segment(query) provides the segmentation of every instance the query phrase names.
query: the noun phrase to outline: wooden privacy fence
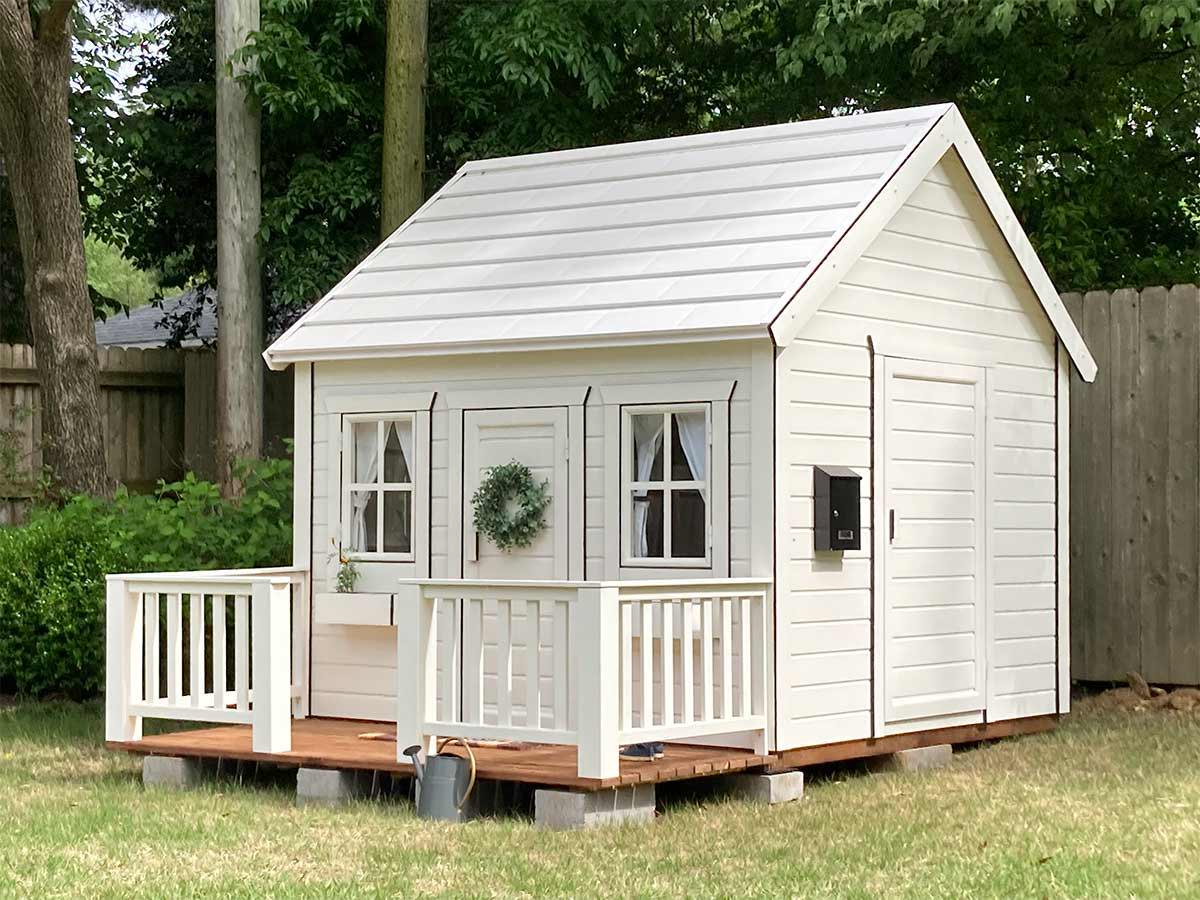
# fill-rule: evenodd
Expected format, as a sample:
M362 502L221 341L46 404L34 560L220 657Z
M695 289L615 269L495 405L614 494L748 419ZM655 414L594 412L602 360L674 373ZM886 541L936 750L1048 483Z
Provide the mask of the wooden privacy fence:
M1071 520L1072 674L1077 680L1122 681L1128 672L1139 671L1153 683L1200 684L1200 288L1189 286L1063 295L1065 303L1100 366L1095 383L1086 385L1074 373L1071 388Z
M190 469L207 478L215 472L216 388L215 354L210 350L100 348L101 415L97 427L103 429L108 475L136 491L150 491L159 479L174 480ZM39 404L39 380L32 346L0 344L0 525L18 523L23 517L42 468L42 425ZM291 435L291 380L286 373L267 373L264 402L267 413L263 431L269 448L278 450L279 438Z

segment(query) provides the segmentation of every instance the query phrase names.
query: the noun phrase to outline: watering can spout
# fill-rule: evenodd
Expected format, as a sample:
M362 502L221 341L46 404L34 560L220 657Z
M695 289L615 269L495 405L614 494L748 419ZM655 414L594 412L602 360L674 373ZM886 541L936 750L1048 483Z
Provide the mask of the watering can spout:
M420 759L421 745L411 745L402 752L411 758L414 769L414 773L419 786L424 781L424 767Z

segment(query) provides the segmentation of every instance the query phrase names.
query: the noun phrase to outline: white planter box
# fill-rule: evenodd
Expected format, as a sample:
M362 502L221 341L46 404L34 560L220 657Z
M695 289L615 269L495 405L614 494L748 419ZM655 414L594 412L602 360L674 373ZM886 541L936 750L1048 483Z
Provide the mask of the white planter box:
M322 625L389 626L394 625L393 612L393 595L389 593L343 593L315 593L313 604L313 622Z

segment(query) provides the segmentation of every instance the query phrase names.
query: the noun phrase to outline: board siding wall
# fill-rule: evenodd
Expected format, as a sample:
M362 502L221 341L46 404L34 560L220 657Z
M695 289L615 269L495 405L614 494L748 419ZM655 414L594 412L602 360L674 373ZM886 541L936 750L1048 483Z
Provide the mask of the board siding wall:
M1055 579L1055 335L958 159L951 153L933 170L777 360L777 424L780 464L778 635L776 653L779 748L795 747L872 737L871 463L872 389L869 337L891 354L988 367L990 395L989 445L995 468L989 512L995 550L993 604L989 623L988 720L1056 712ZM814 554L812 542L812 465L849 465L863 475L862 551Z
M388 395L454 391L481 391L576 385L593 386L585 409L584 536L585 578L605 578L605 418L600 396L605 385L737 381L730 405L730 573L733 577L757 574L750 571L750 552L756 541L769 544L770 534L750 535L752 521L769 530L769 516L753 516L750 493L752 342L719 344L594 351L589 350L360 362L334 362L314 364L313 499L314 592L331 590L335 569L330 556L338 524L329 493L337 491L339 475L336 466L337 414L324 410L330 398L379 396L381 410L387 409ZM395 715L395 630L388 627L314 625L312 647L312 715L389 720ZM434 404L430 425L430 571L432 578L459 576L450 570L450 412L440 397ZM416 576L415 564L364 564L359 590L387 591L396 578ZM765 495L757 502L770 505L770 497Z

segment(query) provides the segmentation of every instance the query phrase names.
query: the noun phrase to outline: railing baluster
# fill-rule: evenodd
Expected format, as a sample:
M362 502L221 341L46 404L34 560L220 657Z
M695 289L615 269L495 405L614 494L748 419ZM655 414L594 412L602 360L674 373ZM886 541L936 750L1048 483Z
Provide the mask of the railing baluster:
M732 638L732 599L724 596L721 600L721 659L722 669L721 673L722 693L721 718L733 718L732 703L733 694L732 675L733 671L732 662L733 655Z
M212 633L212 666L213 708L220 710L226 708L227 673L225 621L226 599L225 594L213 594L211 611Z
M484 647L483 632L483 600L467 597L463 599L463 639L464 643L463 656L463 710L462 721L478 724L483 722L483 651Z
M205 635L204 593L190 593L189 598L189 628L190 662L189 687L191 705L196 708L202 705L204 694L205 667L204 663Z
M621 658L620 669L621 692L620 697L620 729L625 730L632 728L632 684L633 678L632 655L632 604L627 601L619 601L620 614L619 637ZM598 678L600 673L595 673Z
M695 649L693 611L693 601L686 597L681 600L681 632L680 636L681 652L681 666L682 700L681 719L684 724L692 724L695 696L694 666L693 661Z
M661 606L662 630L661 651L662 713L662 726L672 726L675 720L674 709L675 689L674 666L674 629L675 605L674 601L665 601Z
M556 600L543 601L548 604L553 621L553 642L551 646L554 695L553 724L556 729L565 730L568 726L568 689L569 685L568 670L568 633L567 604Z
M235 664L235 688L237 709L244 712L250 710L250 639L249 616L249 599L247 595L235 595L234 600L234 626L235 644L234 648Z
M751 635L751 602L749 596L742 596L738 598L739 608L740 668L739 689L739 714L744 717L751 715L750 705L752 694L751 690L752 674L751 662L752 658Z
M640 605L640 619L641 695L641 715L640 719L642 727L649 727L654 724L653 681L654 630L653 625L654 603L643 601Z
M182 691L182 615L180 594L167 594L167 629L166 633L167 647L167 699L170 705L178 704Z
M714 691L713 666L713 608L711 599L706 598L701 601L702 622L701 637L701 698L702 710L701 721L711 721L713 717L713 695Z
M452 599L448 598L453 619L450 641L451 645L448 692L451 721L462 722L462 700L461 683L463 652L463 600L460 596Z
M159 598L157 594L142 594L144 609L143 617L144 651L143 679L144 683L144 698L146 702L154 702L160 699L160 643Z
M527 642L526 649L526 728L541 728L540 659L540 620L539 603L528 599L525 604Z
M512 599L500 598L497 602L497 721L500 726L512 726Z

